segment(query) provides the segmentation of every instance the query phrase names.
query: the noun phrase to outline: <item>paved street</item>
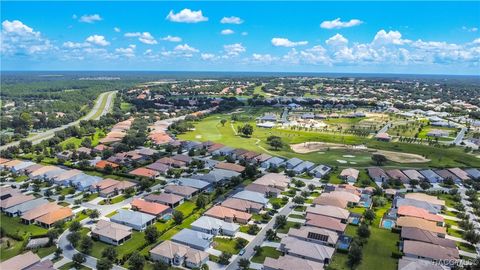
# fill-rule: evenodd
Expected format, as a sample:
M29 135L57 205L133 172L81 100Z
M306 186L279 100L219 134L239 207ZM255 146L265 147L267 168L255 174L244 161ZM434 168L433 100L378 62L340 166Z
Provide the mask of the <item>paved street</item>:
M241 258L245 258L249 259L255 254L254 247L257 246L261 246L265 238L266 233L269 229L273 229L275 222L275 217L273 217L266 225L257 235L245 248L245 253L241 256L236 256L232 261L227 267L226 270L238 270L238 262ZM282 210L279 211L277 215L281 215L288 216L293 209L294 203L289 201Z
M465 127L462 127L460 131L457 135L455 139L454 139L452 143L456 145L460 145L463 140L464 137L467 130Z
M101 116L106 114L111 108L113 104L113 98L115 95L116 91L112 91L110 92L106 92L99 95L93 108L87 115L82 118L78 120L59 127L42 132L30 137L24 139L30 141L34 144L37 144L43 141L51 138L54 136L55 132L63 130L69 127L74 126L79 124L81 120L88 120L92 119L96 120ZM5 145L0 146L0 150L4 150L11 146L15 146L19 144L19 140ZM105 106L102 106L104 99L107 99ZM96 115L100 109L102 111L97 117Z

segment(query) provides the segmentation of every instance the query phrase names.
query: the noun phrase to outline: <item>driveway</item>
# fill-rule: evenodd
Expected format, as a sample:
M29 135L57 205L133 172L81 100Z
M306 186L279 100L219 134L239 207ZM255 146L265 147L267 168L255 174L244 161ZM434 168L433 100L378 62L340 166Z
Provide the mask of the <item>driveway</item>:
M241 258L245 258L249 259L255 254L254 247L257 246L261 246L264 241L266 233L269 229L273 229L275 222L275 217L273 217L261 230L257 235L245 248L245 253L241 256L236 256L227 267L226 270L238 270L238 262ZM294 203L290 202L285 205L285 207L280 210L276 216L281 215L288 216L293 209Z

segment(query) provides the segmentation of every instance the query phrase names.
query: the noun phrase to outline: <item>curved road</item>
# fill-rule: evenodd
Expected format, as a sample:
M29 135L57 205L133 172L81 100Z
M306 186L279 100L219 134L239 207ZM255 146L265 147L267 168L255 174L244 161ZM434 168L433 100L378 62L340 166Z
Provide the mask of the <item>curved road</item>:
M96 120L100 118L100 116L104 115L109 112L112 107L114 97L117 91L109 91L111 92L106 92L99 95L91 111L85 116L80 119L62 126L52 129L46 131L24 139L30 141L34 144L37 144L47 139L52 138L57 131L63 130L69 127L74 126L79 124L81 120ZM0 146L0 150L4 150L11 146L15 146L19 144L19 140L5 145ZM99 113L100 109L102 111Z

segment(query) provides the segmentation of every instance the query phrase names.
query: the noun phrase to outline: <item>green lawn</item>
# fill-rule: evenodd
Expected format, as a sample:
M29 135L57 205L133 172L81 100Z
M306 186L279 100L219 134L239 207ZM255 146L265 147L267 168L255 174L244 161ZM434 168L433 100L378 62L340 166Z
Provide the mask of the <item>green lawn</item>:
M283 228L279 228L275 231L277 231L277 233L281 233L285 234L288 233L289 229L296 226L301 225L300 223L295 222L287 221L287 223Z
M470 244L458 242L456 242L458 248L461 250L472 253L476 253L476 251L475 247Z
M17 255L22 251L23 243L22 241L17 241L11 238L8 238L6 236L0 245L0 260L3 261L13 257ZM10 244L10 247L8 247L7 240Z
M74 268L74 263L72 262L68 262L70 263L67 263L59 268L59 270L69 270L73 268ZM91 270L90 268L82 265L79 269L76 270Z
M390 203L383 207L376 209L376 218L370 226L371 233L366 244L363 247L363 254L361 264L355 269L364 270L374 270L378 269L385 270L392 270L397 269L397 260L391 256L393 251L398 251L398 247L396 245L399 240L399 234L393 233L389 230L379 228L381 218L386 211L390 208L391 204ZM346 270L351 268L347 266L348 255L343 253L337 252L334 256L332 262L333 269ZM356 231L358 227L350 225L348 225L345 233L350 236L356 236ZM378 263L381 262L381 267Z
M27 234L34 236L38 236L47 234L47 229L41 227L36 225L26 225L22 223L21 222L19 217L9 217L5 215L2 212L1 217L1 221L0 226L4 229L6 234L15 235L19 235L23 237L27 236Z
M29 177L25 175L21 175L14 178L15 183L16 182L22 182L29 179Z
M304 215L291 214L287 217L293 218L300 219L305 219L305 216Z
M122 111L129 111L132 106L132 104L127 102L121 102L120 107Z
M191 214L195 210L196 206L196 205L194 202L190 201L185 201L185 202L175 208L175 210L182 212L185 215L183 216L187 216Z
M60 141L60 146L64 149L69 144L73 144L75 147L75 149L79 148L83 139L84 138L70 137L65 140L61 142Z
M145 243L144 234L143 232L133 231L130 239L121 245L117 246L112 246L117 250L118 258L122 258L126 254L132 253L134 251L138 251L143 245ZM101 254L104 249L110 245L101 241L93 240L93 244L92 249L90 255L97 258L101 258ZM84 236L88 233L88 228L81 231Z
M237 248L236 245L237 242L235 238L229 238L219 237L215 237L214 240L213 245L214 249L224 252L227 252L231 254L238 254L240 250L240 249Z
M283 253L279 251L274 248L275 247L263 246L265 247L261 247L261 252L255 254L251 259L252 262L262 264L265 260L266 257L275 258L275 259L279 258L282 254Z
M110 199L109 198L110 202L109 204L115 204L121 202L126 199L126 196L122 194L123 195L119 195ZM106 199L98 203L101 205L105 205L107 203Z
M42 258L54 253L57 247L54 244L53 246L40 248L33 251L36 253L36 254Z
M455 237L459 238L463 238L462 232L460 231L449 228L447 228L447 234L452 236Z
M363 257L361 263L357 269L362 270L378 269L379 262L382 262L382 270L397 269L397 260L391 256L393 251L398 251L397 243L399 240L399 234L393 233L390 230L379 228L381 219L386 211L391 207L390 203L383 207L375 210L376 214L376 218L375 219L370 227L371 233L367 243L363 248Z

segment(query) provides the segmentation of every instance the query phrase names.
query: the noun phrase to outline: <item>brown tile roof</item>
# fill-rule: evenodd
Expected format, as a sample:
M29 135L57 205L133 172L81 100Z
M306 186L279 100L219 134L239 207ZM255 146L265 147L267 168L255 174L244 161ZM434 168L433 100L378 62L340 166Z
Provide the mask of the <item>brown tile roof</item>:
M171 208L165 205L153 202L149 202L141 199L135 198L131 203L132 208L133 208L141 212L157 216L164 214Z
M5 199L0 201L0 207L4 209L6 209L19 204L35 199L35 196L31 195L18 194Z
M430 243L446 247L455 248L456 248L456 244L454 240L438 237L437 234L429 231L417 228L409 227L403 227L401 230L401 238L404 239L412 240Z
M328 205L317 205L313 207L309 206L309 208L308 206L306 212L309 213L340 219L348 219L350 212L347 210L339 207Z
M274 187L284 190L287 188L290 182L290 179L286 176L282 174L276 173L268 173L255 180L253 183L258 184Z
M96 163L95 167L101 169L105 169L106 166L109 165L114 169L119 167L119 165L115 163L107 161L108 160L100 160L100 161Z
M407 240L403 242L403 252L406 254L412 254L420 257L432 259L437 260L451 260L459 258L459 251L455 248L450 248L444 247L437 245L423 242Z
M48 213L36 219L36 221L45 224L49 225L53 224L57 222L73 216L74 215L72 211L69 207L64 207L59 209L58 209Z
M221 169L233 171L241 173L242 172L245 170L245 167L237 164L225 162L220 162L215 165L216 168Z
M360 200L360 196L357 195L348 191L336 190L329 193L332 196L337 197L347 201L347 202L358 203Z
M348 201L343 198L329 194L330 193L322 193L321 195L313 200L313 204L322 205L330 205L342 208L346 208L348 204Z
M234 219L239 218L237 219L248 220L253 216L250 214L245 212L239 211L229 208L217 205L211 208L204 213L204 215L217 218L224 220L225 218Z
M222 206L236 210L246 212L250 210L250 209L259 210L263 208L262 204L249 201L236 198L229 198L227 199L221 203Z
M59 209L63 207L59 205L55 202L50 202L50 203L43 205L37 207L24 213L21 217L22 219L29 220L33 220L44 215L48 213Z
M424 219L413 217L401 217L397 218L397 226L402 227L410 227L417 228L430 231L438 234L442 234L445 235L446 233L446 228L444 227L437 226L436 222L430 221Z
M93 188L101 190L105 189L112 186L117 185L120 181L114 179L108 178L106 178L100 181L95 184L92 185Z
M317 262L288 255L284 255L279 257L278 259L266 257L263 265L269 269L280 270L323 270L324 268L322 263Z
M340 174L341 177L352 177L356 179L358 178L359 172L358 170L351 168L346 168L348 169L343 169L341 173Z
M129 172L129 174L138 176L151 178L156 177L159 175L159 172L143 167L141 167Z
M39 262L40 262L40 257L36 254L31 251L28 251L28 252L21 254L9 259L4 261L0 263L0 269L11 270L23 270L28 268Z
M459 168L452 168L450 169L449 170L449 171L456 175L456 176L462 180L466 180L470 179L470 178L466 172Z
M444 218L441 216L429 213L427 210L413 206L407 205L401 205L403 206L399 206L397 210L397 214L401 216L405 216L416 217L431 221L439 222L443 222Z
M172 193L181 196L186 197L190 196L194 193L198 191L198 189L192 187L186 186L172 185L169 185L165 186L165 192L168 193Z
M392 179L397 179L405 183L409 181L409 179L403 172L398 169L392 169L390 170L386 170L386 174Z
M264 194L271 193L280 194L281 192L281 190L277 188L269 186L258 184L257 184L254 182L245 187L245 190L256 192Z
M171 204L175 204L183 200L183 197L174 194L162 193L160 194L151 194L147 195L144 199L148 201L158 202L163 203Z
M182 161L172 159L172 158L167 157L163 157L156 161L156 163L159 163L171 166L174 166L181 167L186 165L186 163Z
M406 193L405 196L405 198L413 199L415 200L427 202L431 204L444 206L445 204L446 203L442 200L440 200L435 196L433 196L422 193Z
M118 241L130 235L131 235L131 228L127 226L112 222L104 220L99 220L96 225L92 231L92 234L94 234L102 236Z
M154 254L162 256L168 258L172 259L176 256L185 257L187 262L191 262L197 264L205 260L209 255L209 254L203 251L197 250L184 245L173 242L169 240L166 240L150 250L150 254Z
M347 225L343 223L338 219L325 216L316 215L316 214L307 213L306 220L307 220L305 225L318 227L336 231L343 232L345 231Z
M36 170L33 172L31 174L32 177L39 176L47 172L55 170L59 170L60 168L56 166L54 166L48 165Z

